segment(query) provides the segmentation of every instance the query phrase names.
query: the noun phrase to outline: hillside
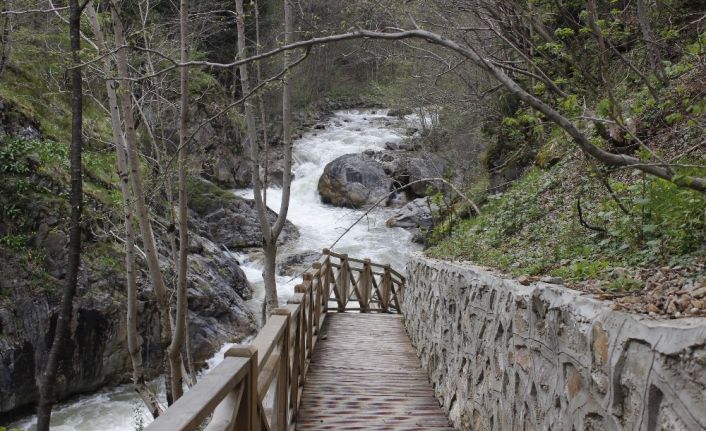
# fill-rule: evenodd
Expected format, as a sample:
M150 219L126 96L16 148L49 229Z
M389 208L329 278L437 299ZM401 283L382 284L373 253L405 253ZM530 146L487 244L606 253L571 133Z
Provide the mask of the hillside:
M518 276L521 281L528 283L541 278L614 300L614 308L669 317L704 316L706 291L706 198L703 194L628 168L606 167L585 156L560 129L544 122L542 118L520 107L513 115L505 116L497 127L497 141L490 144L484 156L487 171L467 191L481 206L481 214L469 217L467 208L448 208L451 213L434 231L428 253L432 256L472 262ZM703 80L706 75L705 33L679 39L683 55L674 57L665 68L665 79L658 90L658 103L642 83L622 83L614 92L634 143L623 152L642 154L649 163L669 163L688 173L703 175L706 161L706 91ZM585 103L595 105L588 111L605 112L608 105L606 88L597 90ZM600 131L586 127L589 134L600 140ZM617 65L616 73L629 74L624 65ZM628 52L626 56L636 58L640 53Z

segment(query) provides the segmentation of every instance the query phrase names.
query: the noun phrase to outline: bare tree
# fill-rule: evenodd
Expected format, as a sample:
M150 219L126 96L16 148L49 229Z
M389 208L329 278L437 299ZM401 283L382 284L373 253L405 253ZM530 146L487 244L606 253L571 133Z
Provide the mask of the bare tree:
M277 244L278 239L285 225L288 211L291 186L292 145L291 130L290 88L286 71L291 67L290 52L286 51L284 57L284 69L285 73L282 78L283 98L282 106L283 118L284 168L282 183L282 194L279 211L276 219L272 225L269 220L265 199L266 190L262 183L262 174L257 136L257 128L252 103L246 100L244 107L250 145L250 161L252 168L252 179L255 203L263 236L264 260L263 278L265 286L265 319L278 304L277 290L275 272L276 268ZM242 0L236 0L239 58L246 59L245 23ZM291 5L289 1L284 0L285 44L290 44L292 40L292 20ZM240 77L243 94L250 93L248 66L247 62L242 62L239 66Z
M138 316L136 271L135 266L135 234L133 224L133 217L134 213L126 157L125 139L123 134L118 99L113 82L106 80L105 82L116 154L117 167L124 214L125 238L125 261L127 288L127 342L133 370L133 386L149 410L153 417L157 417L163 410L156 396L149 387L146 382L142 360L142 349L137 324ZM86 10L97 44L102 54L107 51L105 37L99 23L95 8L89 3ZM107 77L112 73L113 67L109 56L105 56L103 60L103 72Z
M135 126L132 119L133 105L129 83L128 59L126 50L116 50L117 78L114 82L119 86L117 90L120 113L123 120L127 153L127 162L130 181L137 211L137 216L150 276L154 289L160 315L160 343L164 353L171 343L172 333L170 318L168 293L161 270L153 231L149 215L149 210L145 198L144 186L142 178ZM127 45L122 21L120 17L118 0L111 0L111 9L116 47ZM165 353L164 357L165 383L167 387L167 398L169 405L173 402L171 370L170 363Z
M39 396L37 415L37 431L49 431L51 411L55 401L55 387L60 355L69 336L69 327L77 285L81 251L81 219L83 203L82 176L82 146L83 106L82 68L75 67L70 70L71 80L71 137L70 162L71 190L70 194L71 216L67 262L67 270L60 309L57 318L51 346L44 369L38 378ZM81 35L80 23L83 6L80 5L78 0L69 0L70 16L69 20L70 48L73 65L80 64Z
M188 248L188 207L187 184L187 153L189 97L188 78L188 68L181 68L180 73L180 107L178 165L179 210L178 214L179 232L179 248L176 315L172 339L168 352L171 370L173 401L177 400L183 393L181 351L187 328L187 282ZM180 0L180 53L182 62L187 62L189 58L188 45L188 0Z
M568 117L560 113L558 109L552 106L551 101L544 101L539 97L532 94L506 72L503 67L478 51L478 47L467 43L462 38L457 41L437 33L419 28L406 30L395 28L382 30L360 30L327 36L313 38L287 44L263 53L240 59L231 63L217 63L206 61L193 61L182 63L174 61L172 66L156 73L160 74L176 68L198 65L202 66L230 68L243 65L295 49L359 39L372 39L394 41L417 39L447 49L468 60L509 92L543 115L550 121L565 131L573 140L579 149L589 156L609 166L632 168L671 182L680 187L688 188L706 193L706 178L685 174L677 174L669 163L651 163L634 156L612 152L604 149L592 142L588 135L580 130L579 126Z

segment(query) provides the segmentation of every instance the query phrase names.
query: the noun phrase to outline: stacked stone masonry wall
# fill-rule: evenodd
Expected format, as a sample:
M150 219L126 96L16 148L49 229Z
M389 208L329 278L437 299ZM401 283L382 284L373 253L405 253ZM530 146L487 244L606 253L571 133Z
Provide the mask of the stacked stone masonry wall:
M611 304L563 287L541 283L525 286L470 265L439 261L416 254L407 265L408 281L402 304L408 333L434 386L435 393L455 425L464 430L706 430L706 319L656 320L612 310Z

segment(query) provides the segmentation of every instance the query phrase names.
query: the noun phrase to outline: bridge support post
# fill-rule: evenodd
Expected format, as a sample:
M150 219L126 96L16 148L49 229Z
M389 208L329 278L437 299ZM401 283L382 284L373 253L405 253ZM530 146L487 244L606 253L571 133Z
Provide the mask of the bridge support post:
M389 312L390 301L390 297L392 288L391 269L390 264L385 264L382 281L382 293L381 304L382 308L385 312Z
M370 301L372 290L372 271L370 259L365 258L364 261L362 270L358 281L359 293L359 302L362 314L370 311Z
M286 316L282 338L282 344L280 347L279 364L273 409L272 431L287 431L287 425L289 409L289 403L288 390L290 382L289 352L290 344L291 312L286 308L277 308L272 311L272 315L277 315Z
M237 430L258 431L260 423L258 412L259 399L257 386L258 378L258 350L253 346L233 346L225 353L225 357L236 357L249 358L249 369L247 375L240 387L241 391L240 396L237 395L238 388L215 409L211 423L214 423L220 417L226 419L232 426L229 430ZM233 404L234 398L239 398L239 402ZM231 402L225 402L230 399Z
M329 312L329 300L331 297L331 290L335 291L335 296L338 297L338 290L334 284L333 290L331 286L334 282L331 264L331 260L330 251L327 249L323 249L323 254L327 256L324 262L324 282L323 291L325 298L325 305L324 312Z
M316 271L312 286L312 294L313 306L312 311L314 316L313 327L314 334L319 335L320 317L322 310L322 305L323 297L327 289L322 284L326 278L325 276L322 277L323 268L320 262L315 262L311 265ZM323 306L323 312L326 312L328 299L327 297Z
M306 309L307 328L306 335L306 345L308 350L311 351L313 350L313 316L314 312L313 289L313 276L310 272L305 272L303 276L305 289L306 303L305 309Z
M339 291L338 300L339 298L338 311L341 312L345 312L345 311L350 293L350 265L347 254L342 254L340 260L339 278L338 283Z

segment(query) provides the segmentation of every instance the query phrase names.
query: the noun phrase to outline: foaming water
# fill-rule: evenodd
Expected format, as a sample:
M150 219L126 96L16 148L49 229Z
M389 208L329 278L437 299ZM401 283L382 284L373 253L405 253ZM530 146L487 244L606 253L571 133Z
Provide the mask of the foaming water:
M333 207L322 204L317 189L318 181L327 163L344 154L359 153L369 149L384 150L385 142L400 142L402 129L410 122L417 122L412 115L403 120L386 116L386 110L338 111L325 124L325 130L310 130L294 143L295 177L292 186L288 218L300 231L300 239L282 247L279 252L289 254L329 248L345 231L349 230L333 249L338 252L348 253L353 257L369 258L375 262L389 264L402 272L407 256L417 247L410 242L410 234L404 230L385 228L385 222L390 216L390 211L383 208L373 210L357 224L350 227L365 211ZM151 417L139 398L128 384L86 396L82 396L58 405L52 415L52 431L132 431L151 422ZM259 313L264 299L261 255L254 254L235 254L254 289L254 297L248 304L254 312ZM301 279L277 276L280 301L285 302ZM267 194L268 206L278 212L281 195L280 188L270 188ZM207 363L206 373L222 361L224 353L233 344L225 344ZM34 429L37 417L31 417L9 426L27 430ZM238 190L235 194L252 199L253 190ZM155 390L162 390L163 386L159 380L151 383Z
M296 161L293 171L296 178L292 181L288 219L300 230L300 238L293 243L281 247L280 253L286 254L320 250L330 247L341 235L346 233L334 247L335 251L349 254L353 257L368 258L375 262L391 264L393 268L404 271L404 264L409 253L416 248L411 242L410 233L404 230L386 228L385 223L392 213L384 208L376 208L353 226L365 211L330 206L322 203L317 188L319 180L327 164L342 155L363 152L367 150L383 150L387 142L400 142L402 129L408 124L416 121L413 116L400 120L386 115L386 110L339 111L327 121L323 130L310 130L294 143L293 157ZM262 263L258 258L244 257L241 261L248 277L255 288L255 295L251 303L252 310L259 311L264 297L262 282ZM278 296L284 300L293 293L293 287L300 282L300 278L278 277ZM282 193L280 188L269 188L267 194L268 206L278 212ZM253 193L250 188L236 191L239 196L253 198Z

